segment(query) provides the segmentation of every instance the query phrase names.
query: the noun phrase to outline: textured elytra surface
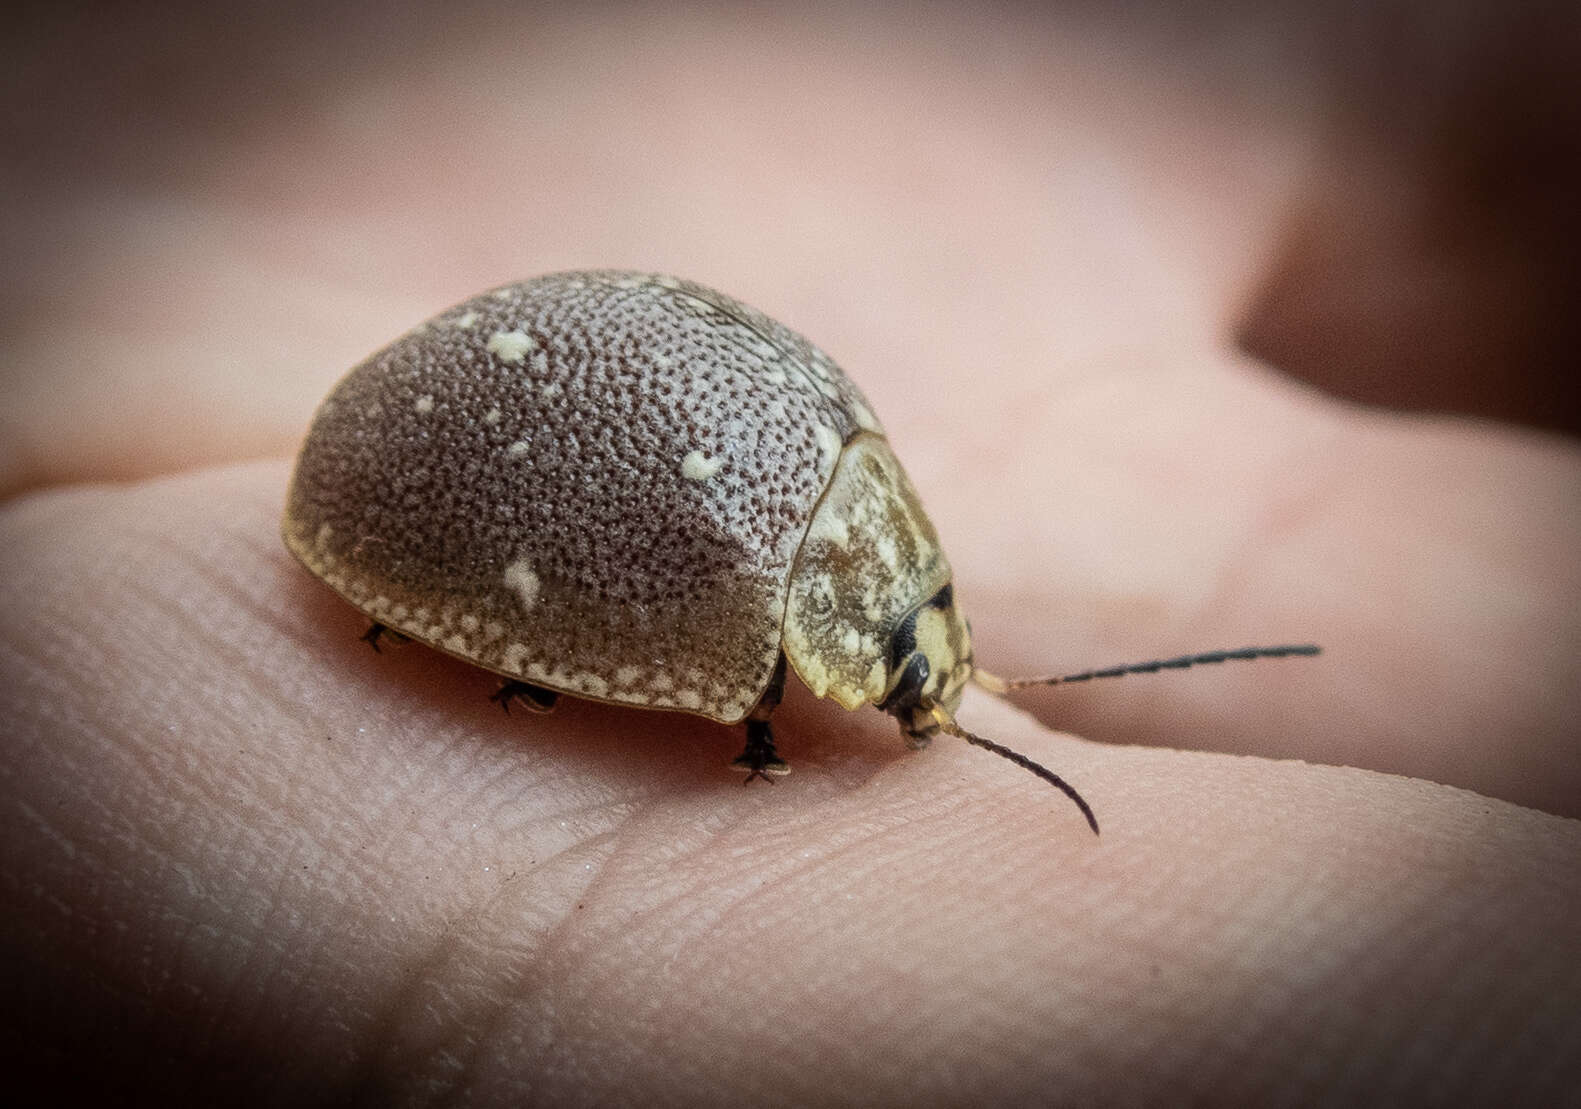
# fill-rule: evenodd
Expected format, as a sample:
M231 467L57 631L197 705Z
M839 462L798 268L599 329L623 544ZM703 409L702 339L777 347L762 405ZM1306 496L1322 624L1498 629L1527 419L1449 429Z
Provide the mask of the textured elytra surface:
M615 272L555 274L479 295L417 328L349 372L320 407L299 457L283 524L287 544L307 566L374 619L471 662L565 692L619 702L686 710L734 723L751 710L776 665L792 564L845 442L864 429L881 435L864 399L834 363L799 335L720 293L669 277Z
M905 615L950 582L951 572L936 534L902 468L883 438L863 435L847 446L803 543L792 576L783 635L787 657L807 685L820 696L830 696L848 709L883 699L889 676L888 656L893 631Z

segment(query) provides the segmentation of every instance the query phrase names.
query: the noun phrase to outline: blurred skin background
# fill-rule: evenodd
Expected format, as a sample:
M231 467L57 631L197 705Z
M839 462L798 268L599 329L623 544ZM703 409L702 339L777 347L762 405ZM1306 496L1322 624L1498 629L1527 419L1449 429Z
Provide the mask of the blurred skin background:
M680 272L766 309L833 353L875 402L961 567L986 565L1001 552L969 525L977 490L951 487L964 458L1004 450L1000 430L1107 373L1132 333L1138 365L1216 340L1316 391L1387 409L1508 422L1510 441L1561 456L1581 422L1574 379L1581 328L1581 97L1575 96L1581 29L1572 4L1449 3L1060 5L533 5L329 4L24 5L0 41L0 486L11 499L80 482L127 481L291 452L332 380L407 327L484 287L551 270L606 265ZM1404 750L1445 726L1439 717L1365 727L1342 692L1391 659L1386 644L1307 694L1270 694L1288 721L1331 719L1355 748L1320 749L1250 731L1151 717L1124 689L1039 703L1040 718L1095 740L1204 746L1420 775L1566 816L1581 813L1570 762L1509 759L1502 743L1423 767L1377 739L1397 732ZM1141 610L1055 612L1036 643L1009 633L1029 594L983 580L973 624L1011 671L1058 660L1102 666L1155 652L1162 619ZM1543 671L1488 710L1551 746L1553 725L1526 727L1521 710L1574 697ZM1536 508L1573 536L1581 490L1561 480L1535 491ZM1048 478L1006 452L1003 476L1045 497ZM1564 631L1544 665L1574 675L1574 614ZM1268 622L1297 639L1309 633L1268 607ZM1027 549L1023 580L1051 576ZM1117 576L1143 553L1110 550ZM1048 443L1084 466L1081 442ZM1101 476L1071 484L1103 496Z
M1011 117L1116 71L1251 135L1284 130L1298 168L1274 218L1274 254L1247 278L1243 305L1227 325L1246 350L1319 387L1369 403L1496 418L1567 432L1579 426L1574 370L1581 110L1573 90L1578 24L1567 4L1211 4L1108 6L941 5L914 23L881 5L643 9L610 4L569 7L332 3L307 5L170 5L157 9L39 4L9 28L4 49L4 286L0 303L7 410L0 479L13 492L41 481L38 439L89 422L73 453L80 472L154 473L194 459L180 437L128 443L123 405L166 406L185 365L222 353L234 368L234 403L256 408L251 436L228 457L288 452L305 422L299 380L354 361L389 337L383 320L313 311L327 291L397 289L419 319L479 285L518 277L522 263L554 268L630 254L634 228L649 252L704 265L739 256L738 228L753 217L755 263L818 269L866 188L926 193L935 222L907 227L905 266L889 241L871 251L872 282L899 282L918 266L956 271L974 233L998 234L1037 191L970 196L968 119L948 96L952 79L994 73ZM171 349L157 339L202 316L249 340L224 351ZM292 304L258 296L274 268L324 283L317 291L297 281ZM874 49L939 68L904 78L859 64ZM1182 188L1213 188L1212 170L1173 150ZM356 213L337 243L313 237L315 215ZM223 231L251 264L205 254L204 229ZM761 128L757 161L738 160L729 131ZM433 206L471 213L433 242ZM984 204L1002 209L956 233L949 223ZM1150 127L1118 106L1112 124L1122 134ZM827 68L793 72L791 43ZM902 121L888 102L896 93L920 97ZM246 241L267 220L271 243Z

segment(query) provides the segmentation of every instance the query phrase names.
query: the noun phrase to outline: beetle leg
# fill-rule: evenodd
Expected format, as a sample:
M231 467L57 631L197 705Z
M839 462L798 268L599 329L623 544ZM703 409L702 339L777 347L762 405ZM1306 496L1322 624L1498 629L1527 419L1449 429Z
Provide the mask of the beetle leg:
M777 754L769 718L783 697L786 674L786 660L782 652L772 676L759 701L746 720L747 738L744 752L731 763L734 768L747 771L746 784L757 778L773 781L768 775L782 776L790 772L790 766Z
M747 740L744 752L731 763L734 768L748 771L744 784L759 778L772 781L771 775L782 776L790 772L790 767L779 756L776 750L771 728L767 720L748 719L747 724Z
M379 643L382 638L387 637L394 643L399 644L407 643L411 638L383 624L376 622L372 622L367 630L359 637L360 641L367 642L376 653L382 653Z
M559 692L512 679L506 679L496 692L490 695L490 700L499 704L508 715L512 699L518 701L531 711L539 713L548 713L554 709L559 696Z

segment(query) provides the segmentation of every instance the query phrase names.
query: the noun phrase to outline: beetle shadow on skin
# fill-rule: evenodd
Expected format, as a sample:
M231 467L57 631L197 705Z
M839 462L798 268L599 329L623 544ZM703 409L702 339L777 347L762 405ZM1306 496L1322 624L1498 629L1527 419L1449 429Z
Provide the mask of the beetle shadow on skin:
M787 683L786 699L772 719L781 752L794 769L788 777L743 785L742 774L729 765L745 743L745 729L682 712L625 707L562 695L552 713L537 713L515 704L507 714L490 698L504 678L416 642L381 641L378 652L359 638L368 628L368 620L318 583L306 581L299 593L300 628L313 630L304 646L317 673L314 680L325 684L324 711L342 723L387 745L396 736L415 758L418 743L451 744L462 739L487 745L509 759L514 752L538 767L550 759L569 773L586 773L590 781L625 783L693 795L716 793L732 798L763 796L778 804L854 790L891 763L911 755L888 719L875 711L848 712L817 698L793 675Z

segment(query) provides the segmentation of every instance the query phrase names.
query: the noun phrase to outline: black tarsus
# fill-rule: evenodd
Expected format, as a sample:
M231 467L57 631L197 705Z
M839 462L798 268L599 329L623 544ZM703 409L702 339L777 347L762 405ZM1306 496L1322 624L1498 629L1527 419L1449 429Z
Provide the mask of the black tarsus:
M543 713L551 712L555 707L559 696L559 692L513 679L506 679L495 693L490 695L490 700L498 704L508 716L512 700L518 701L532 712Z
M757 778L773 783L772 774L788 773L789 767L777 753L771 727L767 720L750 719L746 722L747 734L746 745L741 755L731 762L733 767L748 771L743 784L748 784Z
M769 718L783 699L787 673L787 661L782 651L770 680L758 702L746 720L747 737L744 751L731 764L734 768L748 771L743 785L760 778L773 784L770 774L784 774L789 772L789 766L777 753Z
M411 638L379 622L372 622L367 630L359 637L360 641L367 642L376 653L381 653L380 640L385 637L398 644L409 642Z

